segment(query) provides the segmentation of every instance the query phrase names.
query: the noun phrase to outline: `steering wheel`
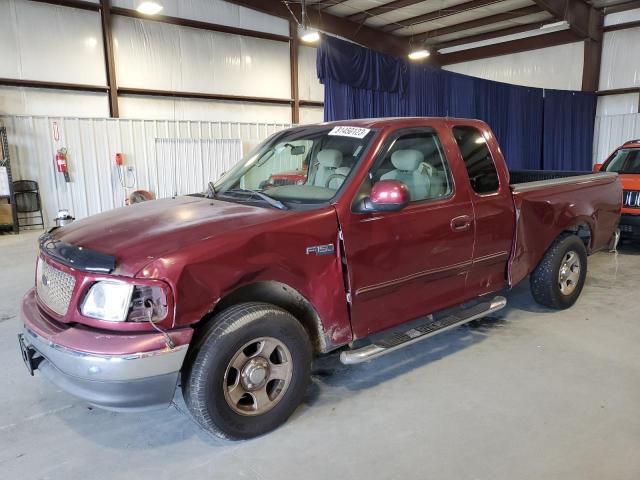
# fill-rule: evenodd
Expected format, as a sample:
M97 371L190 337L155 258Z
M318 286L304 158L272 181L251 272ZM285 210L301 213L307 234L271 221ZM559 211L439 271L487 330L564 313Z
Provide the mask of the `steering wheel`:
M325 184L325 188L330 188L329 186L331 182L332 181L337 178L341 178L342 179L341 184L347 179L346 175L336 173L329 176Z

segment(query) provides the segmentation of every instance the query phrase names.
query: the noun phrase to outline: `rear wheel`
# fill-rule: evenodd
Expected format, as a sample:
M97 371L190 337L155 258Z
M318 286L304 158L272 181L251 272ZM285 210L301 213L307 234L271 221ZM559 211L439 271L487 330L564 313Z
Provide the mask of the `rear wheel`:
M532 295L537 302L548 307L558 309L567 309L575 303L580 294L585 282L587 269L587 253L583 242L578 236L571 234L564 234L555 240L531 275L530 280Z
M251 438L269 432L285 422L301 402L309 381L312 355L311 344L304 328L291 314L273 305L262 303L242 303L220 313L203 334L199 348L192 362L183 374L182 389L186 404L197 422L211 433L224 438L236 440Z

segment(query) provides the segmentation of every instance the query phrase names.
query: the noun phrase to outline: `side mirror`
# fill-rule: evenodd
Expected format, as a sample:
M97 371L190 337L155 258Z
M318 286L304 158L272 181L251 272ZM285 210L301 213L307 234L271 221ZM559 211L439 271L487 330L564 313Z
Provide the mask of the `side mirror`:
M397 211L403 209L410 201L410 192L405 184L396 180L382 180L375 183L372 188L370 196L360 201L356 210L363 213L367 212L390 211Z
M601 163L596 163L595 165L594 163L593 170L594 172L598 172L601 171L603 164Z

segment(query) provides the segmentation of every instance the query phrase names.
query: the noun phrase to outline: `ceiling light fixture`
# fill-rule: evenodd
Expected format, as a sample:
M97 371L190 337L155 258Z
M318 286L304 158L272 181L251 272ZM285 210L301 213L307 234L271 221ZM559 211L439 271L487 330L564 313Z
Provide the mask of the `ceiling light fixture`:
M552 29L557 29L561 27L567 27L568 29L569 25L568 22L563 20L564 21L560 21L542 25L540 28L541 30Z
M320 40L320 36L319 32L315 29L311 28L309 25L306 8L305 0L301 0L301 23L299 24L298 33L300 40L306 43L315 43Z
M429 50L423 47L421 47L413 50L408 54L408 58L411 60L421 60L426 58L430 56L431 54Z
M163 6L156 2L152 1L144 1L139 3L136 10L140 13L147 15L155 15L159 13L159 12L163 10Z
M314 29L308 28L301 28L298 33L300 40L306 43L314 43L320 41L320 35L318 31Z

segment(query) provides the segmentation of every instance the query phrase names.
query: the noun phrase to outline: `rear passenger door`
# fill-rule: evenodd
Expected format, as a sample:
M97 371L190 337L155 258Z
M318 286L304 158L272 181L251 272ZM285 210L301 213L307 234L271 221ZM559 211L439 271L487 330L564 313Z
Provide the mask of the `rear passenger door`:
M411 203L402 210L393 212L359 213L352 210L340 217L347 260L352 301L351 310L353 332L356 337L362 337L455 304L465 299L465 280L471 264L474 239L473 226L473 210L467 187L457 188L457 183L467 181L463 171L454 175L438 132L429 127L401 130L388 139L374 163L360 193L366 197L375 181L393 179L405 183L411 194ZM455 144L448 142L451 153L456 156Z
M467 287L469 295L475 296L499 290L505 286L507 265L513 241L515 217L514 208L506 172L501 175L496 167L494 155L500 157L501 164L505 165L499 151L492 152L488 145L498 145L488 130L483 131L475 125L453 125L452 132L468 175L475 218L475 244L472 267L468 278Z

